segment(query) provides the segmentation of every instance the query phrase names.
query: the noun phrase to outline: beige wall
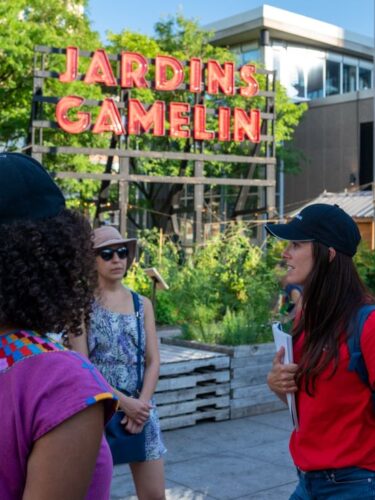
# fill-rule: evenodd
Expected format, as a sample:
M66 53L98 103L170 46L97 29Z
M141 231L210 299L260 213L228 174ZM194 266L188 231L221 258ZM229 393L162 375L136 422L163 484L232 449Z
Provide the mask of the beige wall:
M332 97L312 102L296 130L293 143L295 147L301 151L304 156L300 163L301 173L296 175L286 174L285 179L285 212L293 209L319 195L325 190L335 192L341 191L349 187L350 174L354 173L358 183L359 177L359 124L373 120L373 104L368 92L360 92L339 96Z

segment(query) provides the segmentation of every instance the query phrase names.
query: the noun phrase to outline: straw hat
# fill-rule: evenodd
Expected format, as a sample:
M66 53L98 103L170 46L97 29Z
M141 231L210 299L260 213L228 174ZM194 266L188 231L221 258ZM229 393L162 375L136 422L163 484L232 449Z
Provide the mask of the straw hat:
M116 228L112 226L106 225L98 228L93 231L93 249L99 249L115 245L123 244L128 248L127 269L129 269L133 262L135 257L137 242L136 238L127 239L122 237L120 233Z

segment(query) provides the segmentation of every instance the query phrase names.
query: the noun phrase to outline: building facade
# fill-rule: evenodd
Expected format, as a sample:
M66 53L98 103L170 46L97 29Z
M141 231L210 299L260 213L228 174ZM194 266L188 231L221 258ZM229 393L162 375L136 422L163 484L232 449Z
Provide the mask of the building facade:
M297 128L292 147L300 151L300 174L285 174L285 193L283 181L279 186L285 201L285 210L288 211L314 198L324 191L337 191L366 185L373 181L373 55L374 51L372 38L349 32L339 27L304 16L269 6L264 5L259 8L206 25L205 29L213 32L212 43L230 48L238 56L238 63L257 62L277 72L277 77L286 89L289 96L294 102L308 102L309 108Z

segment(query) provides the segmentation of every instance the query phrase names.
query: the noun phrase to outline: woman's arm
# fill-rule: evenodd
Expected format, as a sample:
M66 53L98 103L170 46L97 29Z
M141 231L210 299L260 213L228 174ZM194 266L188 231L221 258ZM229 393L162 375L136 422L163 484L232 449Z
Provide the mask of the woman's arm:
M112 387L112 390L116 395L119 401L119 406L126 414L129 417L139 424L144 424L148 419L151 406L148 402L139 400L126 396L115 388ZM69 335L69 340L70 346L73 350L82 354L88 357L88 348L87 333L85 329L83 335L77 336ZM126 419L124 419L124 424L126 423Z
M138 399L131 398L117 393L120 401L120 406L126 415L122 422L126 424L126 428L129 432L136 433L141 431L145 423L149 417L149 413L152 406L150 401L155 389L159 375L160 360L156 332L154 315L152 305L149 299L143 297L144 305L145 328L146 336L146 357L144 377L142 389Z
M22 500L81 500L85 497L90 484L103 434L104 418L104 410L103 403L97 403L76 414L59 425L36 441L28 460L26 483Z
M143 385L140 396L141 400L149 402L151 399L155 390L159 378L160 362L160 357L155 322L154 313L151 301L147 298L143 298L144 302L145 329L146 333L146 350L145 369Z
M134 401L145 404L148 404L150 409L151 407L150 402L156 387L158 381L160 365L160 359L153 308L150 300L143 297L144 303L145 328L146 334L146 354L144 380L139 399ZM126 421L126 429L132 433L137 433L141 431L145 422L141 422L140 419L136 420L127 412L125 412L129 418Z
M296 392L298 388L295 381L295 375L298 368L298 365L294 363L287 364L283 364L285 351L283 346L276 354L273 360L273 366L267 377L267 382L269 387L282 401L287 402L286 394L289 393Z

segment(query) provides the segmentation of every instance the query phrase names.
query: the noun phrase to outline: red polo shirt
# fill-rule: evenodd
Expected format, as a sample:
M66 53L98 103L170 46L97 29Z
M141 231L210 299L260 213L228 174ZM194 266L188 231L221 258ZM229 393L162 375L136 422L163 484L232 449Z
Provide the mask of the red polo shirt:
M297 405L300 429L292 433L290 444L290 451L296 466L305 471L355 466L375 471L375 412L371 398L371 391L360 379L357 373L348 371L349 355L347 344L343 342L339 351L339 364L334 377L328 378L332 371L332 364L319 376L316 382L316 389L313 397L308 396L302 385L297 395ZM375 313L373 312L366 321L361 338L361 348L369 374L370 385L375 386ZM303 341L303 334L294 345L294 359L297 364L301 357Z

